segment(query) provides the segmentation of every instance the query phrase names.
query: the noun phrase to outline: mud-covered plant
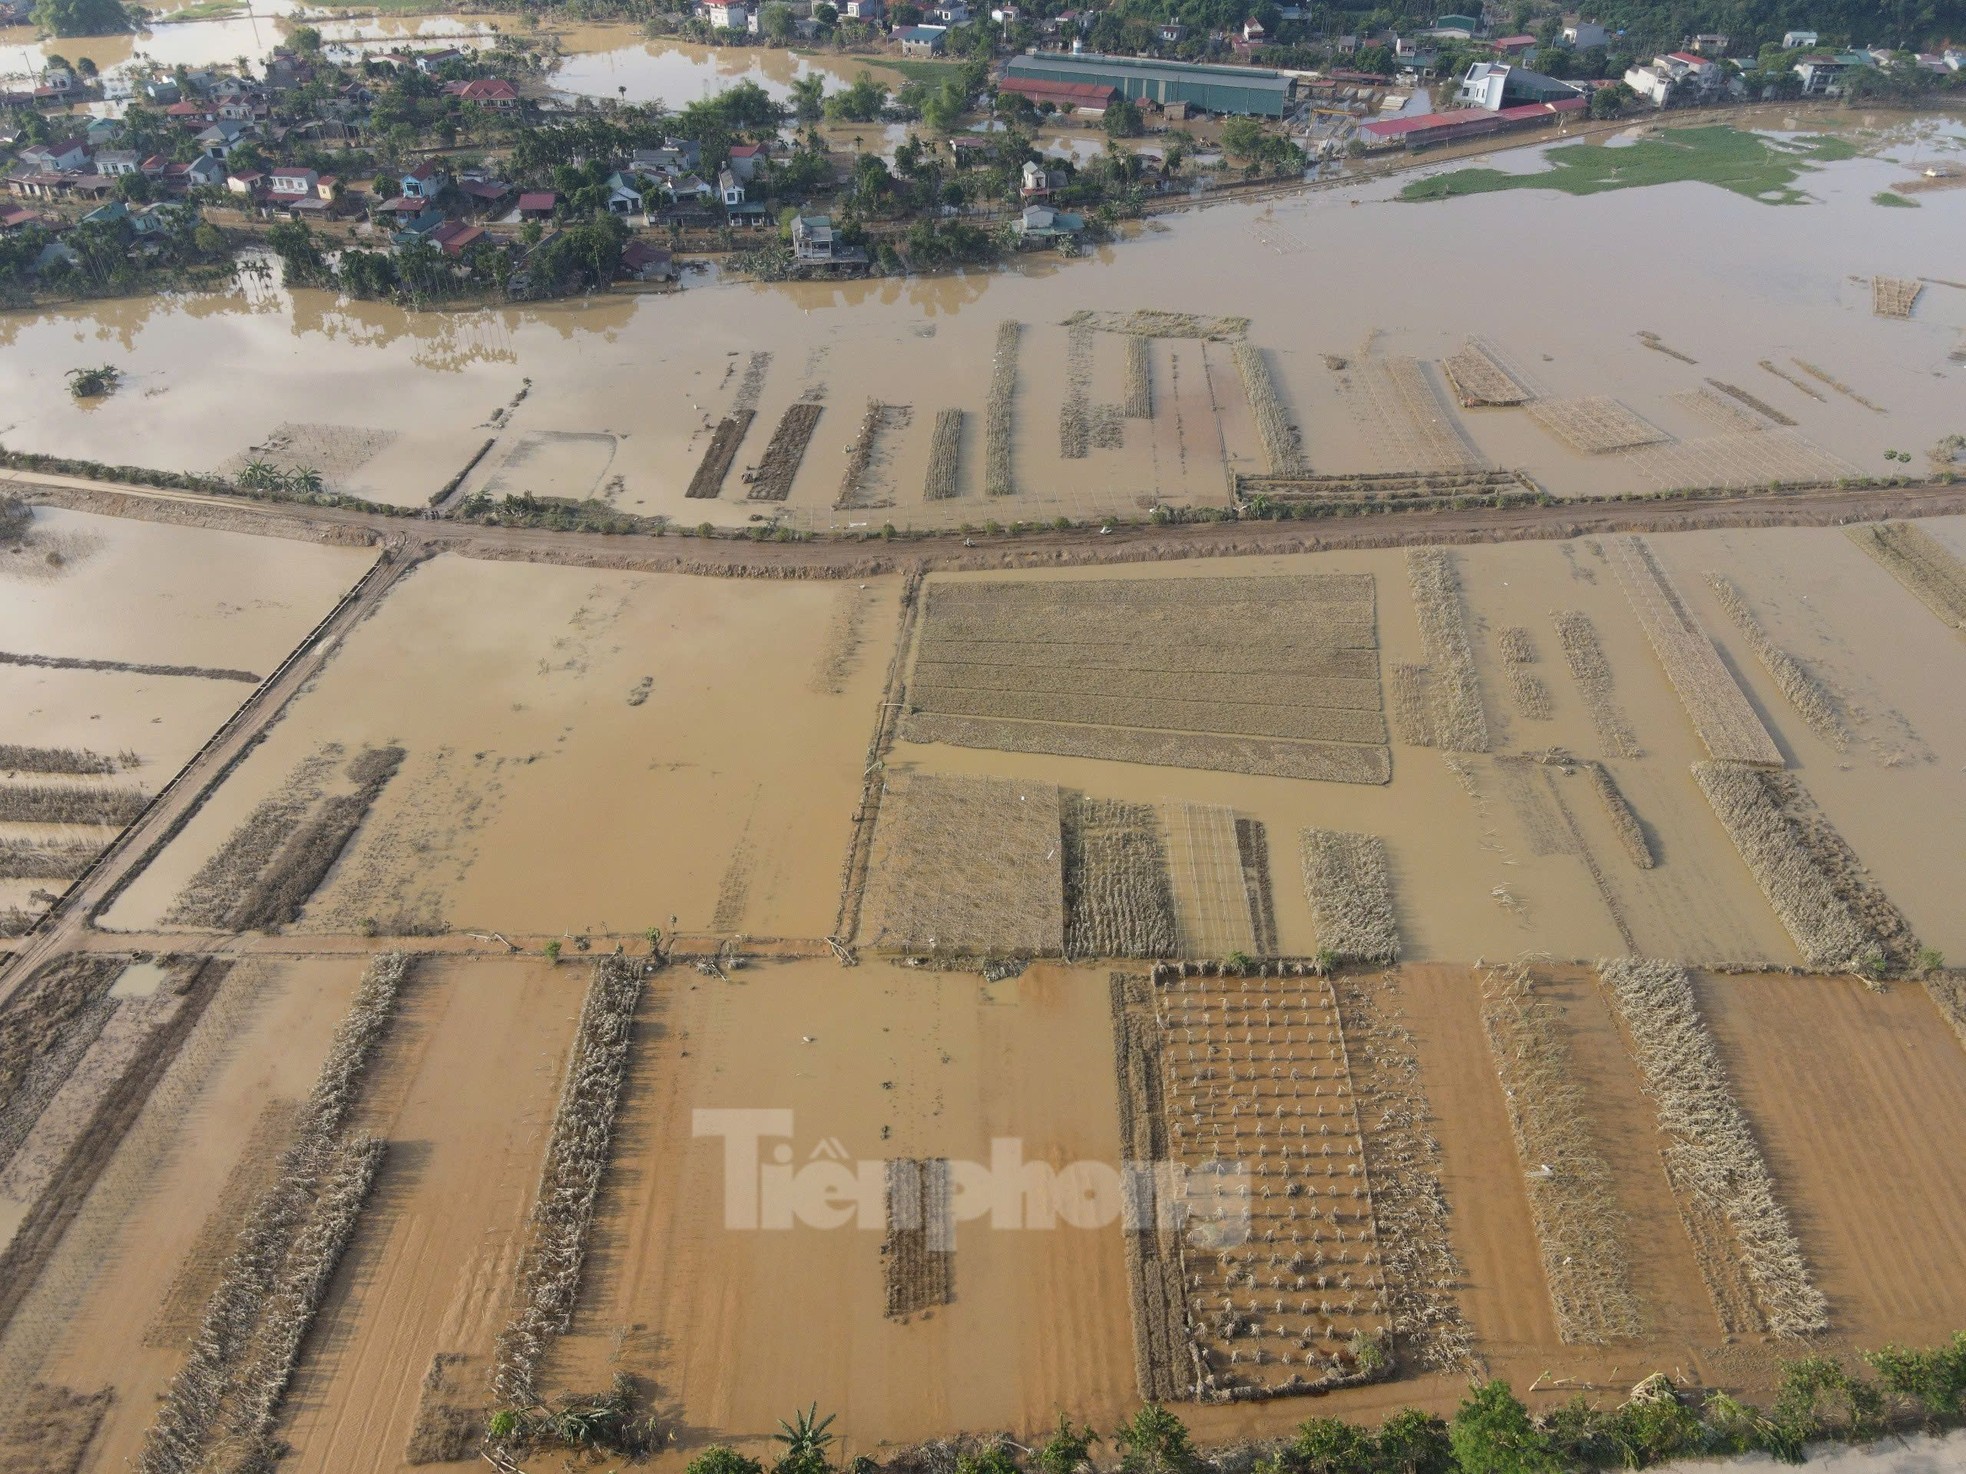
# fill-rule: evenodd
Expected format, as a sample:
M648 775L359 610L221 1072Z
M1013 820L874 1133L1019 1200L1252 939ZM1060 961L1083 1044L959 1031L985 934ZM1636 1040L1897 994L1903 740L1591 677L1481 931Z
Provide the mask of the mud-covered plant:
M1034 1465L1039 1474L1079 1474L1089 1463L1091 1446L1098 1437L1089 1425L1074 1427L1067 1416L1061 1413L1055 1430L1036 1452Z
M1149 1402L1115 1432L1114 1440L1121 1452L1120 1474L1195 1474L1203 1465L1186 1424L1175 1414L1160 1404Z
M1957 1421L1966 1411L1966 1332L1957 1333L1949 1343L1935 1348L1915 1349L1892 1344L1863 1356L1878 1378L1885 1394L1896 1406L1895 1410L1914 1414L1929 1426L1945 1426Z
M764 1474L761 1462L723 1445L713 1445L694 1457L686 1466L685 1474Z
M70 393L74 398L81 399L100 397L109 393L115 389L121 378L120 370L113 366L104 366L70 369L67 374Z
M1565 1464L1550 1436L1536 1426L1525 1405L1514 1395L1508 1382L1495 1379L1475 1385L1456 1411L1449 1432L1453 1452L1462 1474L1562 1474Z

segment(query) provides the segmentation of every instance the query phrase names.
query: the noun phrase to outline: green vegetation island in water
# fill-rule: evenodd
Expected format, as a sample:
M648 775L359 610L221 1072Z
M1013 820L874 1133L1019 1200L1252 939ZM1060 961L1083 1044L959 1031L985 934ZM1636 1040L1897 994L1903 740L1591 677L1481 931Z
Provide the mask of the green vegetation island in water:
M1618 146L1581 142L1552 149L1546 157L1547 170L1519 175L1486 168L1461 169L1408 183L1398 195L1402 201L1424 201L1513 189L1554 189L1577 195L1685 181L1707 182L1767 204L1799 204L1808 198L1794 181L1822 164L1856 157L1857 147L1841 137L1821 136L1804 141L1783 141L1724 125L1672 129L1660 136Z

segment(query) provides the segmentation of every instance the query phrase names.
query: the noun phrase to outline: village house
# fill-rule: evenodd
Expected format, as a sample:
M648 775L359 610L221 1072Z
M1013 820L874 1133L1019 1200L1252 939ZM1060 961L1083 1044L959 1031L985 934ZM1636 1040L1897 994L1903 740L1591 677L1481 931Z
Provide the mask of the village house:
M792 227L793 247L795 260L805 262L829 262L835 259L836 237L830 217L816 214L809 215L802 212L794 218Z
M671 252L639 239L631 240L623 247L619 260L619 273L623 279L646 282L675 280L678 274Z
M1013 223L1013 231L1022 244L1046 245L1075 240L1085 227L1082 217L1041 204L1030 204L1025 206L1020 215Z
M1813 48L1819 45L1819 34L1812 30L1792 30L1785 32L1782 42L1782 50L1791 50Z
M741 31L748 31L750 19L750 7L735 0L718 0L718 3L705 4L700 13L713 29Z
M455 220L446 220L428 232L426 238L441 249L446 255L454 259L460 258L475 245L491 238L482 227Z
M744 186L730 169L726 168L719 172L717 191L719 202L727 209L743 204L745 200Z
M766 147L762 144L740 144L730 147L728 159L728 170L740 183L750 183L756 179L760 165L766 157Z
M227 159L235 148L250 138L252 130L248 125L232 120L217 120L195 135L194 141L206 156L219 161Z
M884 0L846 0L843 12L848 18L874 24L881 22L886 18L887 8Z
M897 27L892 34L901 46L904 56L923 57L939 55L945 50L947 30L944 26L918 25L910 27Z
M450 184L450 175L439 165L427 157L401 176L400 184L403 195L413 199L435 199Z
M44 144L31 145L19 152L19 162L38 172L63 173L76 171L88 163L91 155L86 141L79 137L71 137Z
M470 103L496 111L512 111L520 106L520 95L514 83L503 79L492 78L446 83L444 89L447 95L455 97L463 102Z
M1560 33L1565 44L1575 50L1583 50L1607 45L1610 39L1607 29L1599 23L1580 20L1568 20L1563 26Z
M523 192L519 197L517 209L522 220L548 220L553 216L558 204L558 194L550 191Z

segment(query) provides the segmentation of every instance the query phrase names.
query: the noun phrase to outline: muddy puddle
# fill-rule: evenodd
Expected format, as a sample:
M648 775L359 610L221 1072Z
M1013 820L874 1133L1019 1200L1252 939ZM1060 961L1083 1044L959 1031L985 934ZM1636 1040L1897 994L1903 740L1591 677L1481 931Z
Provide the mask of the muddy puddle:
M1348 472L1488 464L1522 471L1558 496L1893 473L1959 424L1966 295L1955 266L1966 192L1932 191L1917 210L1880 210L1870 196L1906 177L1950 135L1880 128L1868 138L1887 155L1834 163L1802 177L1811 202L1778 208L1694 182L1575 197L1539 190L1400 204L1397 180L1263 204L1225 204L1151 223L1085 263L1026 257L1010 269L922 279L765 287L697 278L682 294L420 315L260 283L226 294L11 315L0 321L8 446L210 471L293 426L340 427L343 448L377 447L329 476L352 494L409 505L425 503L489 440L496 442L464 490L594 497L627 512L732 526L775 517L803 527L920 526L1139 513L1156 502L1226 503L1230 473L1262 473L1270 464L1229 344L1161 337L1149 345L1149 412L1113 417L1126 369L1121 336L1095 334L1088 374L1060 323L1074 312L1161 309L1244 318L1314 472ZM999 323L1022 322L1009 422L1011 496L983 496L984 423ZM1462 408L1440 366L1473 337L1545 407ZM822 405L784 501L753 500L755 472L784 413L799 400ZM684 495L720 419L745 406L756 413L715 498ZM100 409L78 409L62 385L67 368L108 358L126 369L127 387ZM963 411L955 497L929 501L927 472L939 415ZM888 426L872 484L849 484L870 400L911 411L906 427ZM1873 314L1872 276L1922 284L1909 320ZM1607 413L1649 443L1614 450L1591 438ZM1090 445L1076 450L1062 416L1075 403L1095 418ZM1700 252L1660 251L1659 240L1696 236ZM771 357L755 384L743 372L761 352ZM718 54L749 67L760 52Z

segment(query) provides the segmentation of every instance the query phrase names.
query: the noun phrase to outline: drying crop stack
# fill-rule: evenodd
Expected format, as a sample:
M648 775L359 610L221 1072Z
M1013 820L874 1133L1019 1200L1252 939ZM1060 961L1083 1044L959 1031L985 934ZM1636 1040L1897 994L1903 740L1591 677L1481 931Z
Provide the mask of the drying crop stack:
M1783 1336L1819 1332L1828 1326L1828 1302L1814 1284L1753 1131L1734 1097L1712 1035L1700 1015L1687 972L1674 963L1629 958L1599 962L1598 971L1613 997L1657 1111L1670 1176L1676 1188L1690 1195L1703 1211L1730 1224L1739 1265L1766 1327Z
M633 1021L642 990L643 965L618 952L596 963L578 1024L529 1222L529 1235L521 1264L519 1306L496 1343L492 1381L494 1393L511 1407L531 1407L541 1401L536 1375L550 1339L570 1325L599 1189L609 1161L614 1125L626 1072Z
M1302 835L1304 877L1321 947L1341 960L1391 964L1399 955L1398 930L1383 840L1370 835L1307 828Z
M1531 1210L1559 1332L1565 1342L1593 1343L1638 1334L1640 1319L1609 1167L1596 1144L1558 1015L1526 971L1486 975L1482 1018L1503 1088L1519 1157L1527 1176Z

